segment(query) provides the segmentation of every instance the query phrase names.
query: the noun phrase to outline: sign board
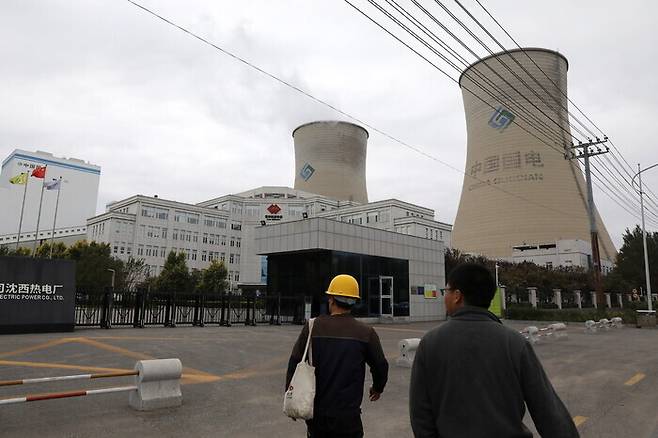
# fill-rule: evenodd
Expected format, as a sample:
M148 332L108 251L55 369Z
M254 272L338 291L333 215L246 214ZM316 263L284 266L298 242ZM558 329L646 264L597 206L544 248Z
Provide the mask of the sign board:
M427 299L436 299L437 297L437 289L436 285L430 284L426 284L424 287L424 297Z
M75 323L75 262L70 260L57 260L23 257L0 257L0 333L50 332L55 331L72 331Z

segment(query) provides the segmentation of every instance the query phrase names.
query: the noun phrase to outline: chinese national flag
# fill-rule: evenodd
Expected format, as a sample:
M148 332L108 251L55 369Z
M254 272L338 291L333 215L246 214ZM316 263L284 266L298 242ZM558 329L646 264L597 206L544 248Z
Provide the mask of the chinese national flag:
M31 176L38 178L45 178L46 170L46 166L37 166L33 171L31 174Z

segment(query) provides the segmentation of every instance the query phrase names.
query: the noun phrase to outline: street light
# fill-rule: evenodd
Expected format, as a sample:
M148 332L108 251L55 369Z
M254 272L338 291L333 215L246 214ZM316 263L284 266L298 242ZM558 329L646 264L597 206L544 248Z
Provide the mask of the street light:
M646 286L648 294L648 310L652 311L652 294L650 281L650 277L647 248L644 209L643 199L642 182L641 174L646 171L655 167L658 166L658 163L657 163L642 170L638 162L638 172L632 177L632 185L634 186L636 177L638 177L639 184L639 188L638 192L640 196L641 214L642 229L643 237L644 259L645 264Z

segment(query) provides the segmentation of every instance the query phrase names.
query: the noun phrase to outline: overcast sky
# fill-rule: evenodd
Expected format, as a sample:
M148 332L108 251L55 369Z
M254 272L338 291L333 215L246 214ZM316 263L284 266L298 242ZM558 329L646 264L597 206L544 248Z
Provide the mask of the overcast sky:
M14 148L47 150L58 156L77 157L102 166L98 212L104 211L105 203L139 193L192 203L265 185L293 186L294 174L292 131L299 124L318 119L346 119L329 109L289 89L140 10L124 0L2 0L0 10L0 154L4 159ZM456 167L464 168L467 136L459 87L339 0L233 1L202 0L170 1L141 0L144 5L326 101ZM658 4L652 1L615 2L611 0L491 1L485 3L522 45L557 49L569 59L569 95L610 136L630 163L654 164L658 159L654 130L658 113L658 88L654 68L658 58L655 26ZM397 198L435 209L437 220L452 223L457 210L463 175L371 131L367 162L368 189L370 200ZM623 230L638 221L600 192L594 194L613 241L619 246ZM658 194L658 169L646 174L646 181ZM483 17L474 0L464 0L464 4Z

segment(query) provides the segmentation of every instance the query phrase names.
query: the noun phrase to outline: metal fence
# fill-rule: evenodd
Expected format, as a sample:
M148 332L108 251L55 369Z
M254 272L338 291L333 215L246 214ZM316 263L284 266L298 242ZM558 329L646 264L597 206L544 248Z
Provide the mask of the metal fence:
M228 326L235 324L255 325L259 324L302 324L305 319L305 302L303 296L274 296L252 297L230 294L185 294L154 292L135 292L110 291L106 292L76 292L75 325L80 326L110 328L114 326L130 326L134 327L157 326L173 327L181 325L203 326L213 324Z

